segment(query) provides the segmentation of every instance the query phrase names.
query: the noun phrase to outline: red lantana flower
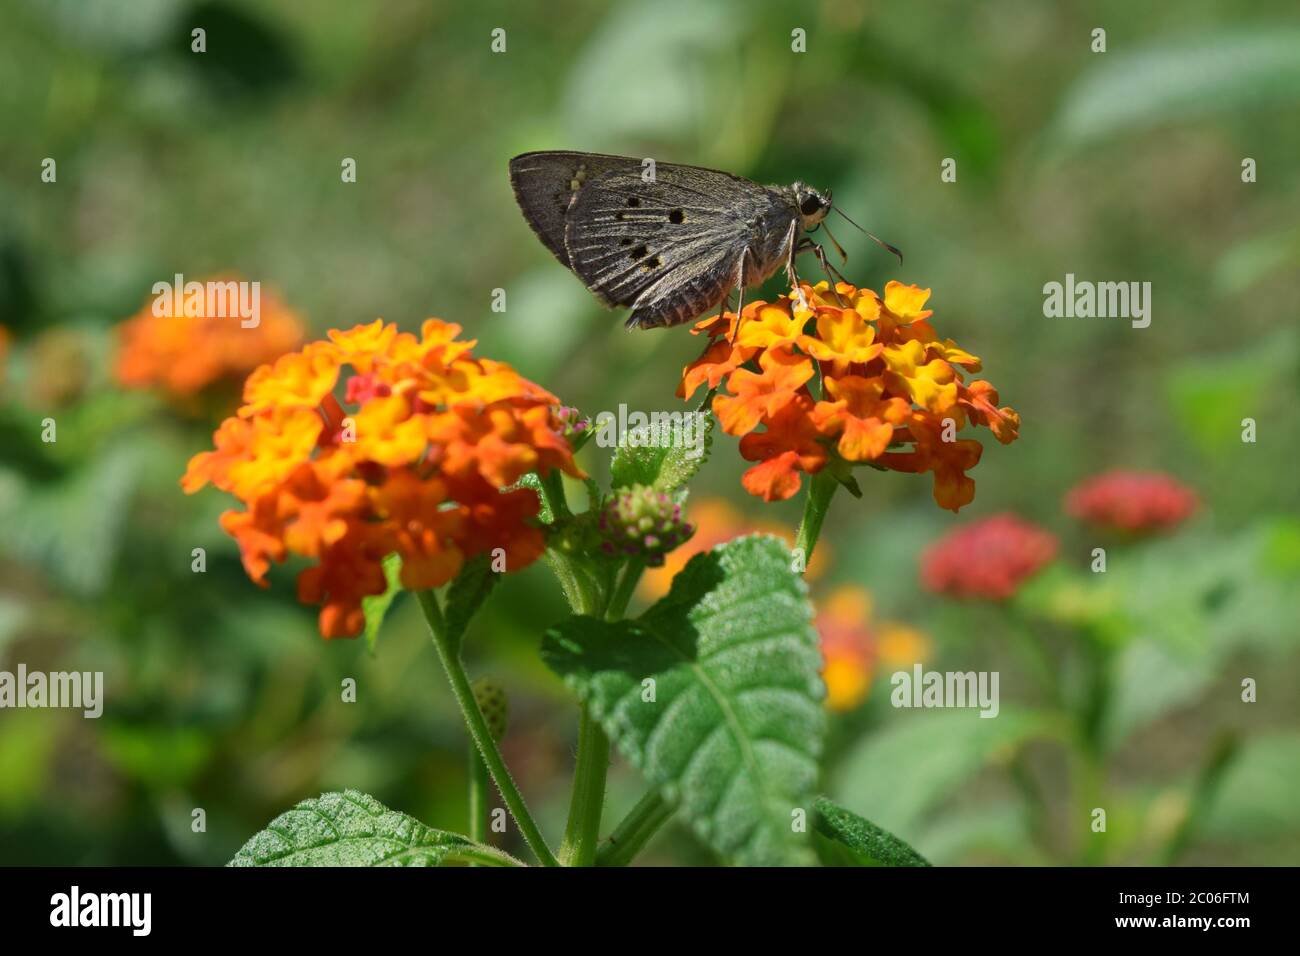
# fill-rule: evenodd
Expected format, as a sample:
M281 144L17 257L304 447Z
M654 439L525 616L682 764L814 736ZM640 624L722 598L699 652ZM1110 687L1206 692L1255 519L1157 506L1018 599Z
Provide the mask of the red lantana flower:
M921 579L930 591L958 598L1002 601L1011 598L1024 582L1053 560L1058 550L1057 538L1046 530L1013 514L1004 513L959 527L941 538L924 552L921 562Z
M1192 490L1166 473L1114 470L1086 480L1075 487L1066 495L1066 509L1069 514L1098 527L1133 534L1155 533L1173 529L1192 515L1198 507L1198 498Z

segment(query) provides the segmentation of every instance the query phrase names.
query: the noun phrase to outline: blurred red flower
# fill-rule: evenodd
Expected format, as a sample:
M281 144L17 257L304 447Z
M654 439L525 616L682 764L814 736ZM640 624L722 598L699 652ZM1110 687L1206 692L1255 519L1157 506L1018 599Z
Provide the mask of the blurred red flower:
M1130 533L1152 533L1170 530L1180 524L1193 514L1199 505L1196 494L1172 476L1164 473L1115 470L1085 480L1070 491L1065 498L1066 511L1072 516L1095 526Z
M1001 601L1012 597L1020 586L1054 558L1058 549L1057 538L1048 531L1013 514L1004 513L957 528L941 538L926 550L921 559L921 575L924 585L932 591L953 597Z

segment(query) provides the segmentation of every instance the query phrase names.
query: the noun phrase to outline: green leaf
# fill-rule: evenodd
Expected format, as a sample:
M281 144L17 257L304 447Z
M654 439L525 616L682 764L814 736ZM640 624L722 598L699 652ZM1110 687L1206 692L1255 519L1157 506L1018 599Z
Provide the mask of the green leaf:
M823 862L829 866L928 866L931 864L905 842L887 831L841 807L825 797L818 797L814 803L814 843Z
M394 551L383 559L383 568L387 585L386 589L382 594L363 597L361 604L365 619L365 639L370 653L374 653L379 630L394 599L403 589L400 580L402 564L400 555Z
M1244 745L1223 775L1201 830L1204 837L1236 843L1252 840L1272 840L1300 832L1300 803L1295 796L1295 781L1300 778L1300 733L1285 731L1258 736Z
M1190 705L1218 675L1219 653L1208 653L1204 656L1177 652L1161 641L1143 638L1126 645L1117 654L1112 665L1110 698L1103 721L1103 738L1109 747L1117 746L1132 732L1178 707Z
M107 586L122 539L122 530L147 450L140 442L124 441L105 449L101 455L57 481L29 482L5 468L0 468L0 527L4 528L3 548L7 554L44 566L56 579L78 595L99 595Z
M468 624L502 576L492 570L490 555L483 554L470 559L449 586L445 604L445 613L449 636L454 646L459 647Z
M617 489L639 484L651 486L662 492L669 493L683 487L707 460L712 442L713 420L711 416L686 411L657 426L646 425L627 429L611 461L612 486Z
M748 536L695 556L674 579L670 593L637 619L612 623L575 615L546 634L543 659L582 699L626 758L637 767L705 841L726 858L747 865L804 864L813 860L807 835L793 832L794 810L810 808L825 724L818 644L803 580L791 570L788 546L770 536Z
M229 866L360 867L383 866L445 866L472 862L490 865L521 865L502 851L475 843L460 835L430 828L409 816L389 809L370 796L355 790L322 794L321 798L305 800L276 818L262 831L251 838L230 861Z
M1127 52L1115 50L1097 58L1068 91L1050 134L1057 145L1065 149L1127 131L1217 114L1239 114L1250 109L1292 103L1300 76L1300 30L1269 24L1260 28L1177 38Z
M1016 709L1004 704L996 718L982 718L973 710L919 711L894 710L891 725L849 752L835 778L832 792L845 804L864 813L894 833L916 834L926 813L977 772L992 763L1009 759L1020 745L1034 737L1048 735L1059 729L1050 715Z

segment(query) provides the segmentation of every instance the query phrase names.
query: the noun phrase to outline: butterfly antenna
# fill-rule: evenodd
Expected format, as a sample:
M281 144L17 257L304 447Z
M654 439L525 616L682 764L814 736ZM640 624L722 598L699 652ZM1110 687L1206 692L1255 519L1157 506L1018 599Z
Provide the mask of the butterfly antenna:
M890 252L898 258L900 265L903 263L903 257L901 251L894 246L882 240L856 223L839 209L835 208L834 210L851 225L858 229L876 243Z

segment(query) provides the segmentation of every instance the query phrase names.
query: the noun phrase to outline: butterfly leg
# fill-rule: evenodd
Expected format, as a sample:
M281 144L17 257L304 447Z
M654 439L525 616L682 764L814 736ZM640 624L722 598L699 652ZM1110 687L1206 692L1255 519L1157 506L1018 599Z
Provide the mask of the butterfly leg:
M737 308L735 312L736 320L733 326L727 344L734 346L740 328L744 303L744 296L745 284L744 279L746 266L752 257L747 246L742 253L737 265L735 283L738 293ZM730 289L724 299L724 313L726 301L730 293Z
M795 257L803 247L803 242L809 240L796 241L796 236L799 225L795 220L789 227L783 246L787 250L786 266L787 274L794 292L794 298L804 309L810 309L811 307L803 291L795 266Z
M810 238L805 237L800 241L797 252L809 251L813 252L825 274L830 278L838 282L848 283L841 273L831 265L828 261L823 247ZM835 294L842 307L846 306L837 289L835 289Z

